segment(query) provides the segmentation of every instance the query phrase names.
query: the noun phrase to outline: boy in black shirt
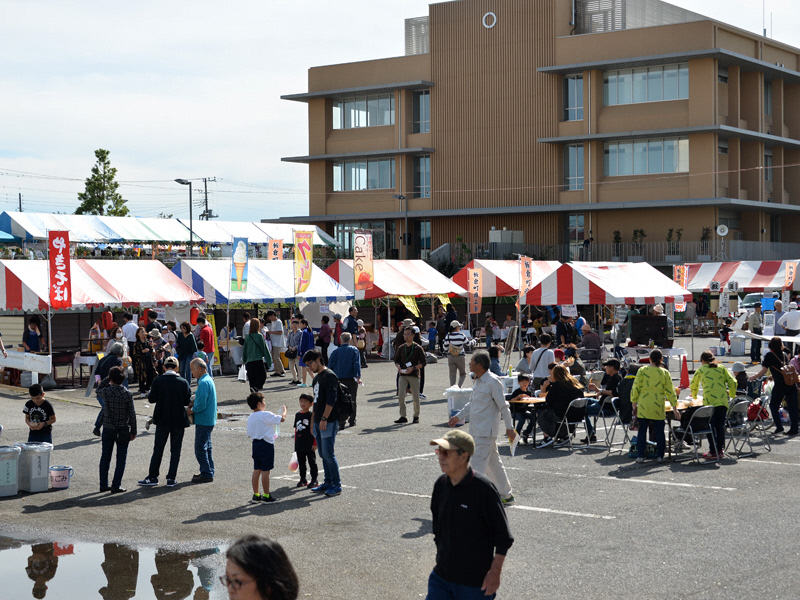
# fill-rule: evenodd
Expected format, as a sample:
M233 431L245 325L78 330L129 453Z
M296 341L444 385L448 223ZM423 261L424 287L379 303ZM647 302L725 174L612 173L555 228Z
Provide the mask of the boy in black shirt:
M516 423L516 430L518 434L522 434L522 439L523 443L527 444L528 438L532 431L534 423L529 409L534 410L533 408L525 404L518 404L511 402L512 414ZM514 390L509 400L512 401L521 396L532 396L533 392L529 390L531 379L529 375L525 374L519 374L518 379L519 387ZM529 423L525 433L521 433L526 420L527 419Z
M44 399L44 391L41 385L37 383L30 386L29 391L31 398L25 405L23 411L25 415L25 421L30 430L28 438L28 442L43 442L52 443L52 425L56 422L56 418L54 410L51 404Z
M295 451L299 462L300 480L296 487L307 487L312 488L317 486L318 470L316 459L316 441L313 434L313 416L310 410L313 404L313 396L306 394L301 394L299 398L300 412L296 413L294 421L295 435ZM306 478L306 459L310 468L311 480L310 484Z

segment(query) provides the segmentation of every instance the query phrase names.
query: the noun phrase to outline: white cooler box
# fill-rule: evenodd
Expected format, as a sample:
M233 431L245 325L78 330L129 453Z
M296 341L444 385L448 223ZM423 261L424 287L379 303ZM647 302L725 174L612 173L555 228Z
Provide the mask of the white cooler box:
M473 388L460 388L456 386L446 389L443 395L447 397L448 419L456 414L469 402ZM464 421L464 423L469 422L468 416Z
M731 335L729 339L731 344L731 356L746 356L745 346L746 336L740 335Z
M54 445L44 442L15 443L21 450L18 466L19 491L38 492L48 492L50 479L49 474L49 459Z

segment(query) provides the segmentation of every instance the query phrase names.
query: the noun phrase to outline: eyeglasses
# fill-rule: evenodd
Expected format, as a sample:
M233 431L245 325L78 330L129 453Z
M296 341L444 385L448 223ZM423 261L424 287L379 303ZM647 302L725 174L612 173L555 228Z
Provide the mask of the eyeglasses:
M226 575L224 576L220 576L219 579L222 585L227 588L232 587L235 591L239 591L243 585L252 582L256 580L252 579L244 581L236 579L231 579Z
M450 450L444 449L440 447L435 449L435 453L440 455L446 458L451 454L449 453L454 453L460 456L464 451L460 449Z

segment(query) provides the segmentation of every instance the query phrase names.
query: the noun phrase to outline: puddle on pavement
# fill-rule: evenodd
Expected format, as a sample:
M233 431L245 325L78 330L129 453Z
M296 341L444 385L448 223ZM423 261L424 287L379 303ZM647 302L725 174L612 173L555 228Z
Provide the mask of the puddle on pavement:
M140 548L112 543L103 544L78 542L28 542L0 536L0 587L3 598L25 599L74 600L99 597L108 600L150 599L167 600L215 600L229 597L218 581L218 576L225 573L220 547L188 552L148 548Z

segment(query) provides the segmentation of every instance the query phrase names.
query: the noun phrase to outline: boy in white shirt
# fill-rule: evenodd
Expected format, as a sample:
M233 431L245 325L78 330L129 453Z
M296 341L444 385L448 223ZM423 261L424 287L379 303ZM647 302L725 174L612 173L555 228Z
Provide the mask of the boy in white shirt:
M251 503L267 503L274 502L275 498L271 496L270 491L269 475L274 466L274 442L277 436L275 427L286 420L287 407L282 405L280 416L266 410L263 393L252 393L247 397L247 402L253 412L248 418L246 427L248 436L252 439L252 455L254 462L254 471L252 477L253 496ZM263 494L259 494L259 478L262 482Z

